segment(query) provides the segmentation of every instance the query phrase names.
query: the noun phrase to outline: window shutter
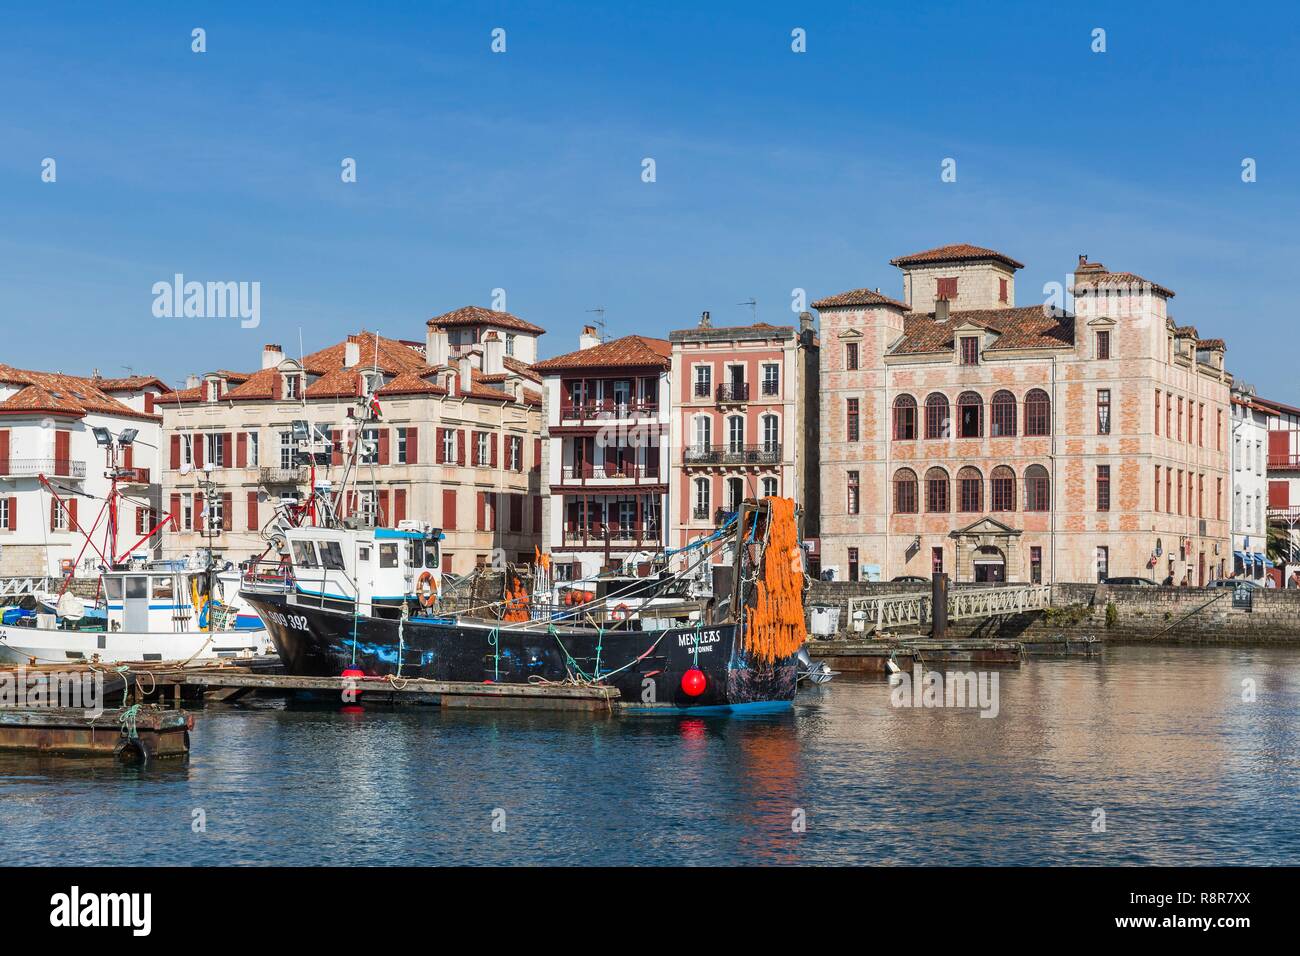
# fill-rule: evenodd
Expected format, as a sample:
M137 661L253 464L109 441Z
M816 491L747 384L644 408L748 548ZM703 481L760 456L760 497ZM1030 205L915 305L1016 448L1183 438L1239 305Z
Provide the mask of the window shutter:
M259 530L258 507L258 495L256 491L249 491L247 494L247 530L251 531L255 531Z
M443 494L443 528L446 530L456 530L457 526L457 493L455 489L444 489Z
M233 508L232 493L228 492L222 492L222 530L229 531L233 528L232 514Z
M196 470L201 470L204 464L205 442L205 435L201 433L193 433L191 437L193 452L193 463Z
M465 430L457 430L457 464L463 466L466 464L465 449Z
M332 446L331 463L335 465L341 465L343 461L343 452L342 431L331 429L330 436Z
M125 469L133 469L133 459L134 445L128 445L123 450L123 456L122 467Z
M486 526L486 496L484 492L478 492L476 495L476 528L479 532L488 530Z
M396 489L393 494L394 500L394 504L393 521L394 525L400 524L406 517L406 489Z
M378 526L385 527L390 527L395 526L395 522L391 521L391 514L389 508L389 503L390 495L387 489L378 491L378 503L379 513L377 521Z
M283 376L277 371L272 377L272 399L278 401L283 399Z
M446 429L439 427L435 427L435 463L440 464L445 464L445 441Z
M17 530L17 515L18 501L17 497L9 497L8 503L7 530L12 531Z
M75 530L77 526L78 499L74 498L70 498L67 503L68 516L69 520L68 523L69 529Z
M241 468L246 468L248 460L248 435L244 432L239 432L237 438L236 467Z
M180 435L172 435L170 438L170 450L171 468L174 470L179 469L181 464L180 457Z
M494 468L498 467L498 443L499 435L494 433L489 436L490 458L490 466Z
M234 460L232 452L232 433L227 432L221 435L220 439L222 448L222 466L226 468L230 468L234 466Z
M50 505L49 526L51 531L56 530L56 520L58 505L58 501L51 497Z
M202 493L195 493L193 501L193 528L195 532L200 533L204 531L206 524L206 501Z
M418 427L414 427L407 428L407 464L418 464Z
M172 530L180 531L180 522L181 507L179 494L172 494L170 497L170 511Z
M8 430L0 430L0 475L7 475L9 471L9 457L10 439Z
M378 430L378 465L388 465L390 461L389 429L385 428Z

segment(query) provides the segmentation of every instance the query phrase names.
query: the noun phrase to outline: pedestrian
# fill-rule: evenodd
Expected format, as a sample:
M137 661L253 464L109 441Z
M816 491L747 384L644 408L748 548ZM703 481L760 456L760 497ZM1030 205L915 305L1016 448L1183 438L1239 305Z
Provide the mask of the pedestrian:
M1172 570L1162 582L1162 586L1172 586L1174 585Z

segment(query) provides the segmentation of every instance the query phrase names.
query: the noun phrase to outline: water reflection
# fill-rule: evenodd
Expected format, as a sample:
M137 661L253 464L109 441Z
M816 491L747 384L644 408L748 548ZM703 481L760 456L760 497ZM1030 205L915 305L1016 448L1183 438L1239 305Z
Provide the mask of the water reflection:
M998 717L981 719L978 709L893 707L886 680L839 677L831 685L803 690L792 713L749 718L706 717L624 719L573 714L362 708L360 712L280 703L210 708L199 716L191 759L126 769L105 762L0 755L0 838L18 863L604 863L610 864L953 863L1298 863L1300 842L1294 816L1300 791L1297 720L1300 716L1300 652L1282 649L1116 648L1095 660L1034 661L999 673ZM190 827L196 807L206 814L206 832ZM1091 829L1096 810L1105 811L1106 832ZM1243 700L1243 680L1254 690L1254 700Z

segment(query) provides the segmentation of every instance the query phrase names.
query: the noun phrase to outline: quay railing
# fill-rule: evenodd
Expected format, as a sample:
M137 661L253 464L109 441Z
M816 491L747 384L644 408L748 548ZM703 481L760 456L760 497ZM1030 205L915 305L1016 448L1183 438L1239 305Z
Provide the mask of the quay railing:
M953 588L948 593L947 619L951 621L964 619L992 617L1045 609L1051 602L1051 585L1011 585L985 588ZM932 621L932 596L927 593L900 593L851 598L848 603L848 626L850 630L880 632L903 626L917 626Z

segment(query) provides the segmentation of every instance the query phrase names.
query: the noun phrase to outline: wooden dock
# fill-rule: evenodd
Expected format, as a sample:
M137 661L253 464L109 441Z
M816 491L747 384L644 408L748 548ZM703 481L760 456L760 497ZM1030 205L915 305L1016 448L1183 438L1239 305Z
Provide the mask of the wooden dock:
M899 669L908 670L917 662L928 665L963 664L986 666L1018 666L1023 658L1023 647L1019 642L991 640L948 640L936 641L922 637L890 637L855 641L826 640L810 641L807 646L810 655L814 660L827 662L833 670L846 673L887 673L891 660Z
M189 754L189 731L193 726L193 717L181 711L161 709L155 706L131 707L106 710L96 716L81 708L26 708L0 709L0 750L28 751L40 754L111 757L127 763L144 763L156 758L177 757Z

